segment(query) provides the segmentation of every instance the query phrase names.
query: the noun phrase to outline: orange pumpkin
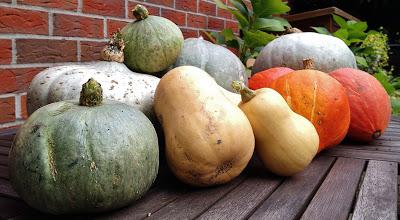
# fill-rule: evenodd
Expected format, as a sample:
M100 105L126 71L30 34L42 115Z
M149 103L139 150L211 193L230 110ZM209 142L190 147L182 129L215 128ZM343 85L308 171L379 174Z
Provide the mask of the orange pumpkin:
M285 67L275 67L273 68L267 69L262 71L255 74L250 78L248 82L249 88L254 90L262 88L266 88L270 87L271 83L275 80L281 76L293 71L295 70Z
M350 104L351 116L351 120L348 133L348 137L353 140L363 142L369 142L377 138L383 134L389 123L391 115L391 106L388 94L378 80L368 73L357 69L347 68L341 68L330 73L330 75L340 82L346 89Z
M271 87L280 93L285 99L293 111L303 116L312 122L315 127L320 138L320 142L318 151L337 145L343 140L347 133L350 122L350 111L349 102L347 97L345 88L336 80L327 74L317 70L307 69L302 70L298 70L287 74L280 77L271 84ZM310 68L309 60L305 60L305 67Z

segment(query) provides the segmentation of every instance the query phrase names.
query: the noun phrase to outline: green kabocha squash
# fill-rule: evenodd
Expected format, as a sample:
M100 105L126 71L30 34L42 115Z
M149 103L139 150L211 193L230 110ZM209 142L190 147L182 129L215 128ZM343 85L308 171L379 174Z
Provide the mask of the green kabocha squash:
M156 120L154 115L153 104L154 94L160 79L151 75L132 72L122 63L124 59L123 52L124 48L124 44L119 33L115 33L108 44L102 51L102 59L106 61L99 61L82 64L76 64L52 67L42 71L35 76L30 85L27 95L27 111L30 114L41 107L50 103L67 100L79 99L80 86L93 76L103 87L103 94L105 99L119 101L132 106L141 111L152 120Z
M295 70L299 70L303 69L303 59L312 59L315 64L315 69L327 73L343 67L357 68L355 57L354 55L347 45L340 39L332 36L310 32L304 32L302 33L293 33L284 35L272 41L265 46L257 58L252 69L252 73L257 73L270 68L277 67L287 67Z
M171 66L176 60L183 46L184 39L181 30L174 23L167 19L162 17L150 15L145 7L137 4L132 11L136 19L135 21L125 26L121 31L126 44L124 52L125 58L125 63L131 70L144 73L155 74L164 70Z
M189 38L184 41L184 46L180 55L177 60L175 64L176 67L180 66L184 66L188 65L197 67L203 70L213 77L219 85L226 89L230 91L234 91L231 86L232 81L243 81L247 86L247 77L244 66L238 57L229 50L223 47L209 42L200 38Z
M63 214L100 212L119 208L127 205L142 196L150 187L157 175L159 163L159 152L155 130L148 118L141 112L123 103L106 100L102 102L100 85L95 81L91 79L82 86L81 99L77 101L61 101L44 106L33 113L18 131L11 149L9 157L10 180L15 190L26 203L43 212L55 214Z

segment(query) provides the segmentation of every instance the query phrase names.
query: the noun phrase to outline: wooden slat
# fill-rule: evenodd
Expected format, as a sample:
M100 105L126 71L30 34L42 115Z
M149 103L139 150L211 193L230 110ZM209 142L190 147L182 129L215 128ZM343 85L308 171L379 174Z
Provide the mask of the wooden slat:
M8 140L0 140L0 146L10 148L12 144L12 141Z
M396 162L400 163L400 156L399 154L395 154L391 152L384 152L373 150L368 150L350 149L338 147L334 147L336 148L328 149L321 153L322 155L340 157L352 158L365 159L379 160Z
M177 199L156 212L151 214L150 218L155 219L192 219L194 218L209 208L213 204L240 184L246 177L242 175L234 179L234 180L227 184L219 186L206 188L194 189L191 190Z
M365 145L351 145L345 144L347 145L341 145L336 148L345 149L350 149L361 150L376 151L380 151L383 153L388 153L399 154L400 157L400 147L392 146L383 146Z
M308 168L302 172L286 180L254 213L249 219L280 219L284 220L291 219L298 219L304 211L305 207L311 199L320 184L331 166L335 159L331 157L318 156Z
M23 201L10 198L2 197L0 197L0 219L6 219L13 218L13 217L25 214L30 214L35 211L23 202Z
M9 174L8 167L1 165L0 166L0 178L7 179L9 179Z
M10 149L11 148L7 147L0 146L0 155L8 156Z
M350 211L355 194L365 162L364 160L343 158L338 158L331 170L305 211L301 219L325 219L346 220Z
M12 187L10 182L8 180L2 179L0 177L0 196L4 196L18 199L19 197L17 193L16 193Z
M364 179L359 193L354 212L353 217L354 220L363 219L382 219L393 220L397 219L397 199L398 195L397 188L397 181L398 167L397 163L392 162L376 161L371 160L368 165Z
M0 165L7 166L8 166L8 156L0 155Z
M262 167L261 168L252 170L253 172L248 173L248 178L242 183L228 194L216 203L200 216L199 219L228 219L234 217L234 219L244 219L263 201L278 187L283 180L283 178L277 176L270 173Z

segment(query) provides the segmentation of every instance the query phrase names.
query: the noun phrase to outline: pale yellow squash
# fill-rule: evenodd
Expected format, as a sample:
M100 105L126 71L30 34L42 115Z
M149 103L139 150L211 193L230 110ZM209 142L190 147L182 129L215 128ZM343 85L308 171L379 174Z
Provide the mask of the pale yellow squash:
M234 84L234 86L240 90L242 95L242 101L239 106L247 116L252 126L256 141L256 151L266 168L276 174L284 176L291 176L305 169L315 156L317 152L319 144L319 138L316 130L312 123L302 116L292 111L282 96L274 90L268 88L264 88L254 91L249 89L242 84Z
M255 141L250 123L243 112L236 105L207 73L197 67L183 66L173 69L163 76L156 90L155 97L155 112L163 128L165 136L167 162L171 170L181 181L194 186L207 186L226 183L240 174L249 162L253 153Z

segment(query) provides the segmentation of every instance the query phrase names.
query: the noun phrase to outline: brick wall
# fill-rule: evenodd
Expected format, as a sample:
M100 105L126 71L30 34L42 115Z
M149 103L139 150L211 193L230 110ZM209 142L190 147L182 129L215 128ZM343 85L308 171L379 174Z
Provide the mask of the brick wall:
M148 7L150 13L168 18L177 24L181 29L185 37L196 37L200 35L200 30L219 30L226 27L231 27L237 30L237 24L230 14L217 8L212 0L101 0L0 0L0 129L21 124L27 118L26 107L26 93L30 82L36 74L47 67L78 62L90 61L99 59L99 52L110 33L132 21L131 9L139 3Z

